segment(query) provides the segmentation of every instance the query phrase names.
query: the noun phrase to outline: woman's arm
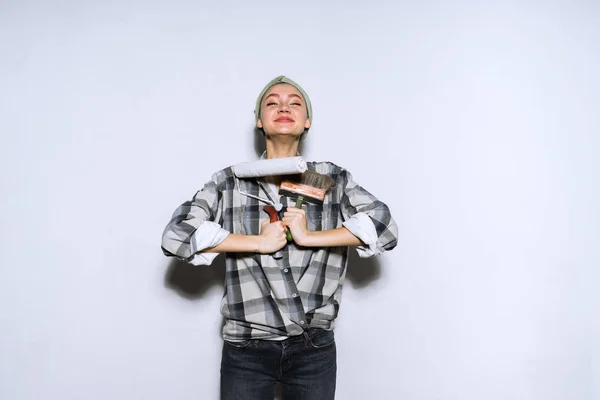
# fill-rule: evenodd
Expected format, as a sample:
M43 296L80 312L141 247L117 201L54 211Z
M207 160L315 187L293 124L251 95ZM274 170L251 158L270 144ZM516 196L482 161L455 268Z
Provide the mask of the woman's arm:
M314 247L344 246L351 245L357 246L360 257L370 257L392 249L396 246L398 233L396 224L387 205L382 202L355 182L347 170L341 169L336 178L337 192L342 194L339 200L341 215L343 219L343 227L335 229L316 232L311 232L307 230L305 210L288 208L282 220L289 228L296 243L300 245Z
M223 241L217 245L203 250L203 252L212 253L235 252L248 252L266 254L274 253L283 248L286 243L286 228L281 221L270 223L266 219L261 225L261 233L258 235L252 235L230 234Z
M322 247L345 246L352 246L365 245L361 240L350 232L347 228L343 227L335 229L320 231L309 231L307 227L306 214L305 210L294 208L288 208L282 219L283 224L289 227L295 243L301 246L308 247Z

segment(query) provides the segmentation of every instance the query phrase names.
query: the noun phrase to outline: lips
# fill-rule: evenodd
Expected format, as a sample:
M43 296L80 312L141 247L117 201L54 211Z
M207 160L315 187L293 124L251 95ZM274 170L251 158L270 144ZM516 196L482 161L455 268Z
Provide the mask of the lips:
M294 120L288 117L280 117L274 120L277 122L294 122Z

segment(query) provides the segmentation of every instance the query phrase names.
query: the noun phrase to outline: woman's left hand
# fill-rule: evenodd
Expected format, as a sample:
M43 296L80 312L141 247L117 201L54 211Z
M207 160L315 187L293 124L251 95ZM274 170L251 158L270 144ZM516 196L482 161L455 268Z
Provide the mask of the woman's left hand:
M288 208L284 214L283 213L282 223L288 227L292 235L294 242L299 245L304 245L310 235L310 232L307 227L306 214L305 210L301 209L293 208Z

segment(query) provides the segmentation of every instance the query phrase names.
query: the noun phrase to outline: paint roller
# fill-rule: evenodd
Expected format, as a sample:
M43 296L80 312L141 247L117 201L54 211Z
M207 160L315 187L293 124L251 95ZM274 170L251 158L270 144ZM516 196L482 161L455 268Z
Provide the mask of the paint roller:
M284 175L301 174L307 170L306 162L303 157L298 156L296 157L290 157L269 159L265 159L240 163L233 166L233 173L239 178L245 178Z
M306 160L300 156L291 157L268 159L263 159L259 160L239 163L233 166L234 175L239 178L250 178L270 176L303 174L307 169ZM263 210L269 214L270 224L279 220L278 211L281 211L281 204L277 204L278 208L272 205L263 206ZM272 255L276 259L281 259L283 256L280 250Z

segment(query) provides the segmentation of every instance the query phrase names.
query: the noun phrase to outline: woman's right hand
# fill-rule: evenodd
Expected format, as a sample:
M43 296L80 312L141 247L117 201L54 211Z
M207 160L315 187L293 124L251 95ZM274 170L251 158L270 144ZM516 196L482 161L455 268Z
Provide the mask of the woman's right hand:
M287 244L286 233L287 229L280 220L270 224L269 220L265 220L261 225L261 231L259 237L259 253L264 254L272 254L283 248Z

